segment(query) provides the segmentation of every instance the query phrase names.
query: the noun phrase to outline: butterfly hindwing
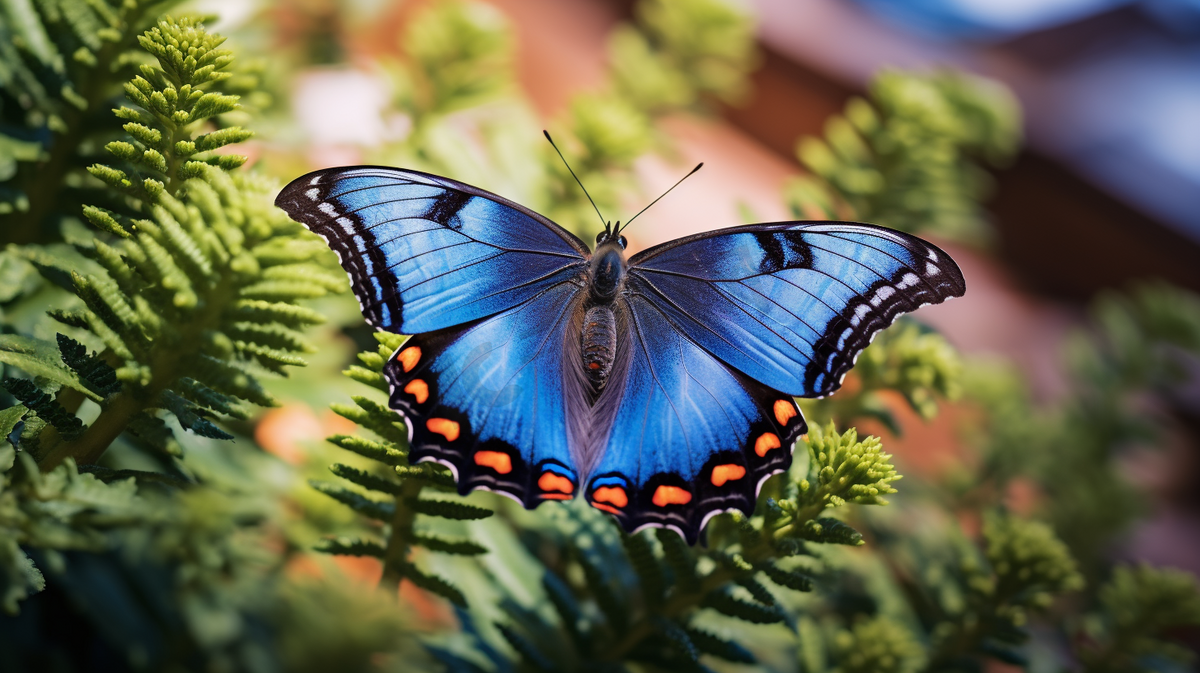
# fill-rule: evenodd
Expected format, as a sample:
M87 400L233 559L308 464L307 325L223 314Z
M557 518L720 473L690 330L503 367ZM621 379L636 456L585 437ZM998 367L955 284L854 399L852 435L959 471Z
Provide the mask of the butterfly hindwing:
M560 282L523 303L483 320L414 336L401 346L383 369L391 390L390 406L404 414L411 431L410 461L434 460L453 469L461 494L480 487L502 493L531 508L547 499L573 498L579 481L570 454L565 426L566 400L587 393L570 387L576 380L565 377L564 357L572 342L569 330L581 299L578 283Z
M836 390L860 353L877 333L902 313L962 295L966 287L960 270L945 252L913 236L872 225L837 222L790 222L746 226L688 237L647 250L631 258L628 284L661 310L692 341L732 367L774 389L805 397L824 396Z
M588 481L586 495L592 505L616 515L628 531L649 525L673 527L693 544L710 515L732 509L752 513L757 494L765 478L788 468L795 440L807 429L793 398L756 382L729 367L692 342L670 322L669 315L630 287L621 306L628 329L620 345L624 361L597 402L598 410L613 404L611 429L604 430L601 453Z
M370 325L399 333L422 333L468 322L508 309L567 278L579 275L589 249L577 238L543 216L496 195L443 177L392 168L362 166L316 171L291 182L278 196L275 205L325 239L338 255Z

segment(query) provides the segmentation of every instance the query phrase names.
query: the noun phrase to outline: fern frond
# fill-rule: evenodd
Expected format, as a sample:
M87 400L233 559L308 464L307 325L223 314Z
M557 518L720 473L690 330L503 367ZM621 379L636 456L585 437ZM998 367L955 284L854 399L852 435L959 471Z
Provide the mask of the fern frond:
M0 145L11 168L0 183L0 244L46 242L57 238L59 221L77 215L78 204L97 201L104 193L103 185L87 177L80 168L91 161L89 146L101 144L121 128L119 123L106 116L107 111L123 102L122 84L133 75L137 59L137 36L174 2L158 0L96 0L88 2L5 2L0 5L0 81ZM110 216L102 228L121 236L122 229Z

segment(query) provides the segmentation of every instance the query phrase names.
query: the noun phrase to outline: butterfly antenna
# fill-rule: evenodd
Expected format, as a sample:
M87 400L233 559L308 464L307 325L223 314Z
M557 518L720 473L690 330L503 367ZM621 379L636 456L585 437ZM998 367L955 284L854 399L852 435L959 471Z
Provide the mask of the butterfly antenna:
M552 139L548 131L544 130L543 132L546 138L558 154L570 173L577 182L597 213L601 220L606 232L611 233L609 224L604 218L600 212L594 201L563 155Z
M630 223L639 216L664 197L671 191L689 177L698 171L703 165L702 161L696 167L667 190L626 222L624 226L620 227L616 233L619 234L623 229L628 227Z

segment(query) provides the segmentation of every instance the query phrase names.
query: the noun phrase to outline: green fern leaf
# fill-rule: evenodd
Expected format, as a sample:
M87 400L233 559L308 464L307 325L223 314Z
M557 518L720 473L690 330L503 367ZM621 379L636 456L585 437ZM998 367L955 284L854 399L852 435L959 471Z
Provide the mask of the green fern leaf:
M449 500L425 499L417 499L406 502L415 513L455 520L477 520L487 518L493 515L493 511L485 508Z

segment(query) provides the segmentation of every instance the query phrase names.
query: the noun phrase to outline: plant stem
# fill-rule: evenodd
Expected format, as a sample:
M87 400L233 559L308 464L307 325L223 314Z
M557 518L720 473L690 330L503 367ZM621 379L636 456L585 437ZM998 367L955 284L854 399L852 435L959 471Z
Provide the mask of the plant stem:
M55 468L68 457L74 458L77 464L91 464L96 463L112 442L121 434L136 415L145 409L146 405L127 393L115 395L105 406L98 418L76 440L59 443L44 456L39 463L40 470L47 472Z
M420 479L408 479L403 484L400 492L395 497L395 510L384 557L383 572L378 585L392 596L396 596L400 583L404 576L404 570L408 564L415 512L410 503L418 498L425 484Z

